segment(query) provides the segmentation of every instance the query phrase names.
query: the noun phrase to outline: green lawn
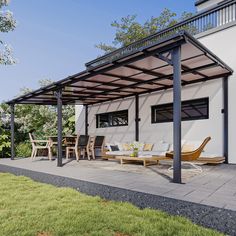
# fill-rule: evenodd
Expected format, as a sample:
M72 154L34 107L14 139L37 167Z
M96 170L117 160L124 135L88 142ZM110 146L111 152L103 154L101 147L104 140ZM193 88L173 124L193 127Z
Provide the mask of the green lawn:
M211 230L200 227L193 224L188 220L184 218L171 216L159 211L149 209L141 210L130 204L117 202L107 201L97 197L91 197L69 188L59 188L49 185L35 182L28 178L24 177L18 177L13 175L0 173L0 236L14 236L29 235L46 236L59 235L63 236L68 235L83 235L120 236L143 235L148 236L159 235L192 236L197 235L201 236L208 235L216 236L220 234Z

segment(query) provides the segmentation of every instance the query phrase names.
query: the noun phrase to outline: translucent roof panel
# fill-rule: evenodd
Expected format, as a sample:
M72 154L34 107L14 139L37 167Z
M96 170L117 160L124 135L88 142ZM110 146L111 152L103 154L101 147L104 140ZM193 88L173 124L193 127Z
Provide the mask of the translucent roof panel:
M106 60L102 57L94 60L94 65L79 73L71 76L40 89L20 97L14 99L8 102L9 104L13 103L18 104L35 104L56 105L57 101L55 93L59 88L62 92L62 100L63 104L79 104L90 105L142 94L173 88L173 69L171 55L172 49L177 46L181 47L181 65L182 75L181 77L183 86L213 79L221 78L232 74L233 70L214 54L210 51L197 40L184 31L180 32L162 39L150 45L131 52L125 56L121 54L119 58L115 57L113 53L105 55Z

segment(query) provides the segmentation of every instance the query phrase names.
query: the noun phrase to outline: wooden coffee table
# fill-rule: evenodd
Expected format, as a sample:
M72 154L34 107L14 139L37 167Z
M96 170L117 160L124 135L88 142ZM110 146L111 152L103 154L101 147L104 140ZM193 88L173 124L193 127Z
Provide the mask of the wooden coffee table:
M165 156L142 156L138 157L122 156L115 156L115 160L116 159L120 161L120 164L124 164L134 162L142 162L144 167L155 164L159 164L159 161L164 160L169 160L171 159Z

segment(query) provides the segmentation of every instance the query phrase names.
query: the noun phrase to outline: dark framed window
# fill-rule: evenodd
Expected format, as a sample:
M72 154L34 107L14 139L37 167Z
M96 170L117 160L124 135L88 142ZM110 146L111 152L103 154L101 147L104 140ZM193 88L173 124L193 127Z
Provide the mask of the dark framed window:
M190 100L186 101L182 101L182 121L197 120L205 119L209 119L209 98L201 98L199 99ZM156 123L173 122L173 103L167 103L169 104L164 104L152 106L151 109L151 123Z
M97 114L96 117L96 127L99 128L111 127L124 126L128 126L128 110L123 110L121 111L111 112L107 113Z

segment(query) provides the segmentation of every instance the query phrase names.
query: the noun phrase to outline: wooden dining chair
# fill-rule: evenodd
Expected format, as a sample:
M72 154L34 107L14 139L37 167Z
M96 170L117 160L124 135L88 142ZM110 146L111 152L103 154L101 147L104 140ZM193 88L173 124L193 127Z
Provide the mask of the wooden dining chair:
M86 150L88 158L88 160L91 160L91 156L94 160L95 158L94 146L95 142L95 137L92 137L90 136L88 144Z
M74 146L70 146L66 147L66 159L68 159L71 154L75 153L76 159L78 162L81 155L82 155L84 159L86 154L87 153L89 141L89 136L85 135L77 135L76 141ZM89 154L88 157L89 159Z
M89 150L89 146L90 136L86 135L80 135L78 141L78 145L77 145L79 156L83 155L82 156L84 160L86 154L86 152L89 160L90 160Z
M72 137L74 138L67 138L65 139L66 151L66 159L70 159L68 158L72 155L71 154L75 153L76 157L76 160L79 160L78 146L78 142L79 136L78 134L76 138Z
M96 149L100 149L102 151L104 146L105 138L105 136L94 136L96 137L92 137L94 138L90 140L90 142L88 152L89 158L90 156L91 155L93 159L96 159Z
M52 159L51 150L49 142L49 140L36 140L32 132L28 134L30 135L29 136L32 147L32 150L31 159L35 159L39 150L47 150L48 152L48 157L50 161Z

